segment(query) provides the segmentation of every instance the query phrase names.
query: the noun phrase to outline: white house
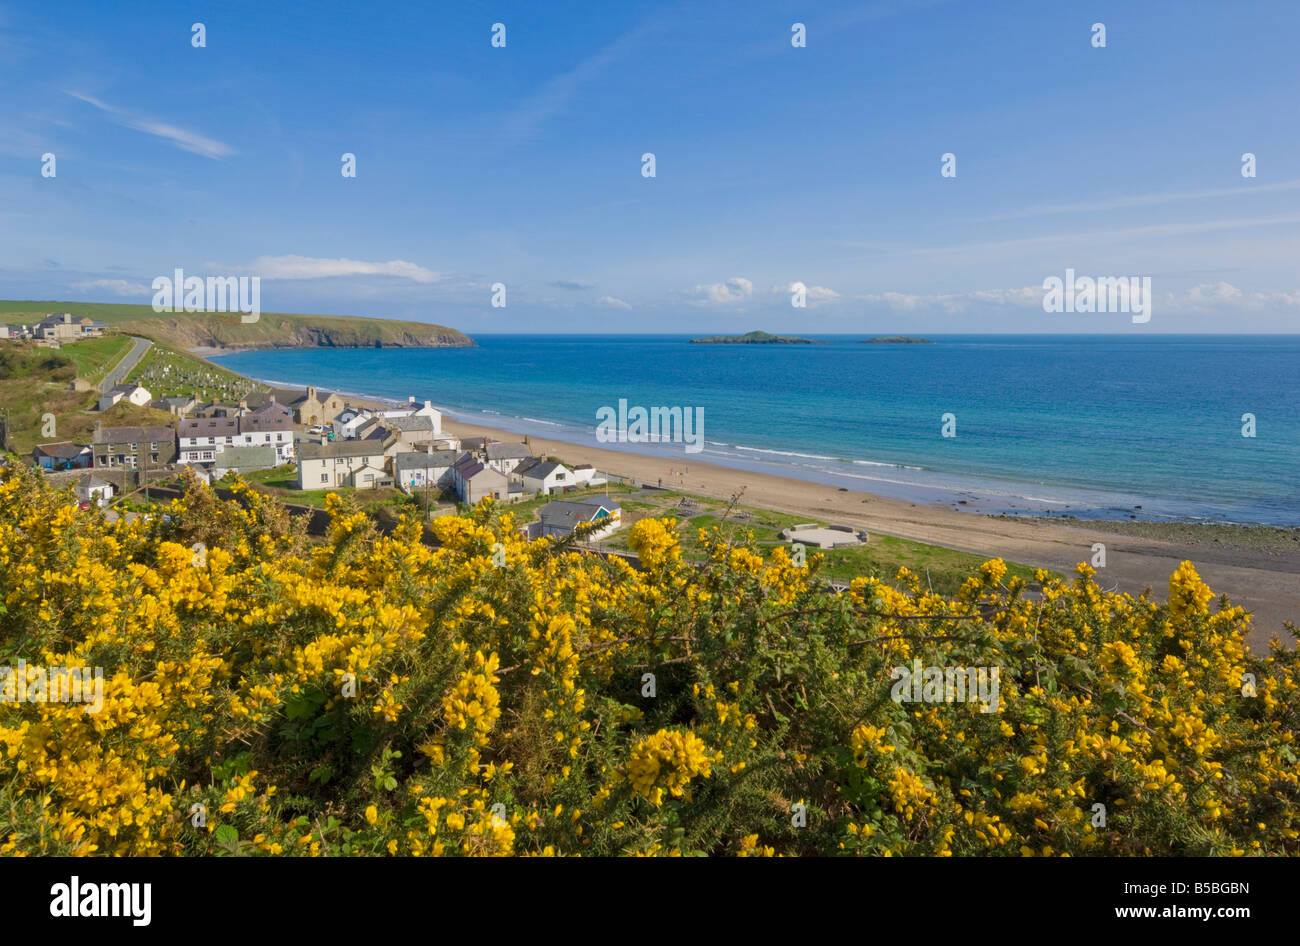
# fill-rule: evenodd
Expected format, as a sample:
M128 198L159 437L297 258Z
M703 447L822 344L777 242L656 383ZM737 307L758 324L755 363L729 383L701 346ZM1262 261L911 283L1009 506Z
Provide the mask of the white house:
M178 463L212 463L224 449L235 447L270 446L275 448L277 465L291 463L294 458L293 421L280 405L269 405L237 417L187 418L179 421L177 434L179 450Z
M310 490L343 486L356 486L360 488L371 488L382 485L392 485L392 477L387 472L388 458L396 453L397 439L391 437L384 441L357 440L328 443L302 443L298 455L298 479L297 488ZM360 480L353 478L360 473Z
M574 484L573 474L563 464L539 459L524 463L514 469L513 474L521 480L525 492L548 496L552 491Z
M507 475L513 472L526 461L533 459L531 452L523 443L488 443L484 451L487 465Z
M332 425L336 438L340 440L354 439L357 435L357 431L369 423L375 416L370 410L348 406L343 409L333 420Z
M182 419L177 423L178 463L212 463L219 452L234 444L239 436L239 419L234 417L217 417Z
M153 399L149 392L141 385L136 384L118 384L100 396L98 403L98 410L106 410L121 400L125 400L137 406L147 406Z
M456 451L439 451L427 452L412 451L397 453L394 458L394 478L397 486L407 490L431 487L444 487L453 485L452 468L458 458Z
M434 421L434 429L436 433L441 434L441 425L442 413L432 406L431 401L425 400L422 405L418 405L414 396L410 396L405 407L390 409L378 412L380 416L387 418L409 416L419 416L428 417Z
M275 402L271 402L262 408L240 415L238 419L238 440L230 445L248 447L269 446L275 448L276 466L292 462L294 458L294 430L291 412Z
M75 488L75 492L79 500L97 506L105 506L114 494L113 484L87 473L79 479Z

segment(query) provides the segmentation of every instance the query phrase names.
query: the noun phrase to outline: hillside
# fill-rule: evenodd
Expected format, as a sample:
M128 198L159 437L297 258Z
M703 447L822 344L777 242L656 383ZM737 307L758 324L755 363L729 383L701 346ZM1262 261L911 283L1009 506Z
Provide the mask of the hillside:
M143 336L177 349L234 349L325 347L465 347L475 345L472 339L455 329L428 323L347 316L333 316L263 312L256 323L243 323L237 313L155 313L150 305L31 301L0 301L0 322L33 322L50 312L63 311L100 320L112 330Z

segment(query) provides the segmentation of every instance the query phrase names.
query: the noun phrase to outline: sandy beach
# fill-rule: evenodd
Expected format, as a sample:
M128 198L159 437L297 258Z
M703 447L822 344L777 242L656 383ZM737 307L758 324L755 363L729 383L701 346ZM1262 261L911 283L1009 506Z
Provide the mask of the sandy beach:
M1065 572L1092 558L1094 542L1106 545L1107 565L1097 576L1104 587L1138 594L1149 586L1164 601L1168 580L1181 561L1190 559L1211 588L1254 613L1248 643L1255 652L1263 652L1274 633L1290 644L1282 622L1300 623L1300 530L1255 530L1216 526L1187 526L1180 530L1132 528L1130 523L1089 523L987 516L939 505L920 505L800 480L701 463L687 457L679 461L534 437L529 440L535 454L556 456L570 464L591 464L599 470L712 497L727 499L743 491L743 504L840 523L880 533ZM518 434L444 419L444 428L463 436L485 436L505 441L519 441ZM1170 530L1171 536L1150 534Z
M1253 613L1247 644L1256 652L1265 652L1270 638L1277 635L1290 646L1295 645L1282 623L1300 624L1300 530L1170 523L1098 522L979 515L977 500L964 509L938 503L920 504L788 477L747 471L697 461L686 455L676 460L537 437L528 438L535 455L554 455L570 465L590 464L600 470L644 482L727 500L743 491L743 504L861 528L873 532L1069 573L1081 562L1091 561L1095 542L1106 546L1106 567L1096 577L1103 587L1137 594L1150 587L1157 600L1165 600L1169 578L1183 560L1191 560L1210 587ZM519 442L521 434L444 418L443 428L463 437L480 435L507 442ZM349 395L349 403L381 409L404 402Z

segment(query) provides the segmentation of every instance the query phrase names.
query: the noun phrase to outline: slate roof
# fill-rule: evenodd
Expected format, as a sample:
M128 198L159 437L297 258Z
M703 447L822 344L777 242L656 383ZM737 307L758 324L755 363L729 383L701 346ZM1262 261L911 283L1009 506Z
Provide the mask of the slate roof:
M491 443L486 446L486 454L489 460L530 459L532 455L528 448L522 443Z
M58 459L75 459L90 448L88 446L71 442L60 442L47 444L39 444L34 447L33 454L37 454Z
M128 427L101 427L94 430L93 444L100 445L119 443L173 441L176 435L174 430L170 427L158 426L130 426Z

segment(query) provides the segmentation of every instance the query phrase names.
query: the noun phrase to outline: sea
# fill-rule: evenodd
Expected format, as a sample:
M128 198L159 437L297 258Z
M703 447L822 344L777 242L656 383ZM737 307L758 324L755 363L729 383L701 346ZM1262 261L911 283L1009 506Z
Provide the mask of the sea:
M248 351L217 356L211 360L260 381L383 398L429 400L450 418L577 444L654 454L680 463L673 476L699 462L791 477L923 503L939 503L982 514L1117 519L1201 521L1300 526L1300 335L1191 336L1019 335L930 335L931 344L863 343L866 336L811 336L818 344L696 344L678 335L480 335L475 347L438 349L306 349ZM595 437L602 408L617 411L621 399L630 407L677 407L702 412L702 450L688 453L682 443L603 443Z

